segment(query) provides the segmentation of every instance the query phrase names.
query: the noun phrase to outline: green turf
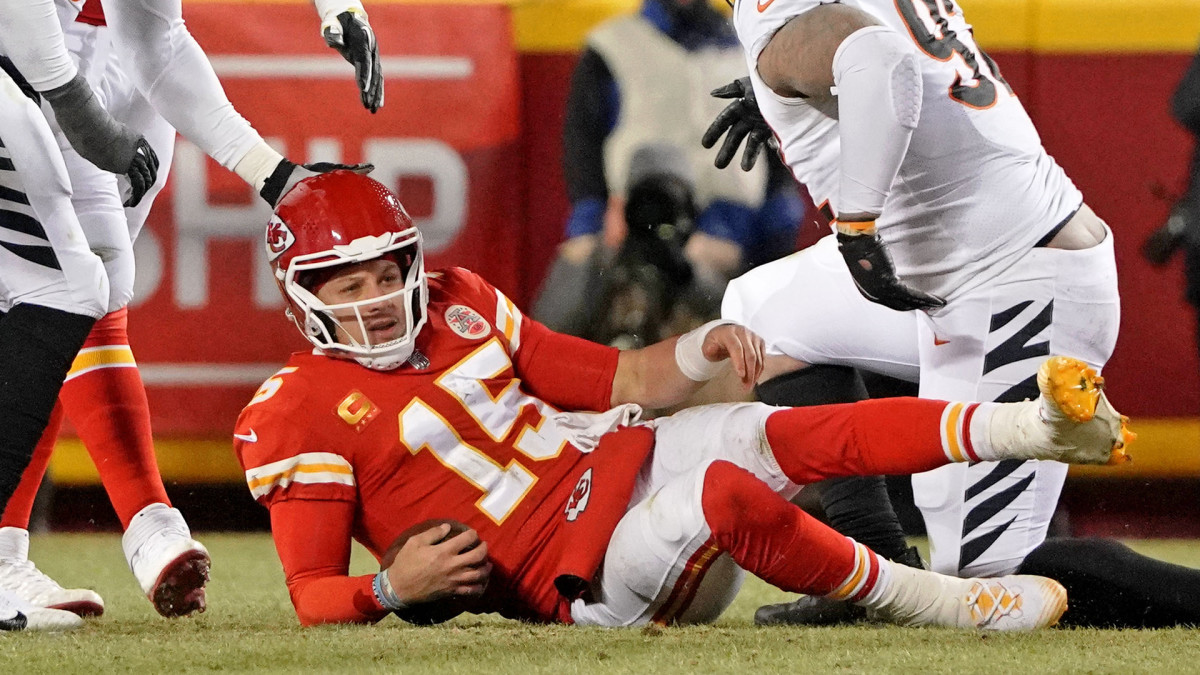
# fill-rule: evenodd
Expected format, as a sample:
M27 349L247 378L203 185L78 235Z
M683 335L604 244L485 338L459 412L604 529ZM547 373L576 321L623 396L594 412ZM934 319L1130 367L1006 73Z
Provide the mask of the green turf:
M108 612L79 631L65 634L0 634L0 673L153 672L300 672L519 673L756 673L760 672L947 673L1070 673L1200 672L1200 634L1187 630L1131 631L1050 631L1021 635L985 635L963 631L868 626L830 629L755 628L749 621L755 607L787 596L752 580L723 619L714 626L647 631L638 629L598 630L556 626L530 626L492 618L462 617L440 628L415 628L391 618L377 626L301 629L293 616L273 547L267 535L210 535L203 537L215 560L209 595L210 610L199 618L171 621L159 618L138 590L123 561L117 535L54 535L34 538L31 552L42 568L65 584L91 586L104 596ZM1200 547L1194 541L1148 541L1131 543L1144 553L1200 568ZM366 555L357 555L354 569L365 573L373 567Z

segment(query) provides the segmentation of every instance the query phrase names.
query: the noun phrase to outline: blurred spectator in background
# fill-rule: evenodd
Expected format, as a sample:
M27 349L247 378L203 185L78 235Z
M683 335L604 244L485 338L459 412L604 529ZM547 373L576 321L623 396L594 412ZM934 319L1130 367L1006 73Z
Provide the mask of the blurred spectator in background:
M1152 233L1143 243L1142 252L1147 260L1157 266L1165 265L1181 246L1184 252L1184 268L1186 284L1186 299L1196 310L1200 319L1200 146L1193 153L1188 185L1186 191L1173 207L1167 222ZM1176 119L1196 138L1200 140L1200 52L1192 62L1176 90L1172 100L1172 111ZM1200 322L1196 337L1200 342Z
M686 298L687 315L695 313L700 322L716 315L725 283L748 267L792 252L804 208L794 181L776 157L735 179L713 167L711 158L698 143L711 118L723 107L708 91L745 73L745 63L728 20L705 0L645 0L640 13L609 20L592 31L572 77L564 129L564 168L571 210L562 244L534 307L534 316L553 329L608 342L638 325L667 330L676 322L660 300ZM599 316L612 306L625 317L609 321ZM638 335L641 345L657 341L657 335ZM647 275L658 280L644 285Z

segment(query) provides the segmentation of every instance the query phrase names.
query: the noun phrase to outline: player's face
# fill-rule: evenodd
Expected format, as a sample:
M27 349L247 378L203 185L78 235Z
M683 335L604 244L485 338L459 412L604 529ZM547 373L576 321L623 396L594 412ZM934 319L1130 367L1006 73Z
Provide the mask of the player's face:
M316 295L326 306L365 301L404 289L404 280L400 266L389 257L349 265L340 269L323 285L318 289ZM359 344L379 345L402 336L406 329L405 294L398 294L379 302L364 305L359 309L363 320L361 326L352 308L345 308L334 311L334 317L341 329L338 333L338 342L344 342L347 335ZM364 325L367 335L362 334Z

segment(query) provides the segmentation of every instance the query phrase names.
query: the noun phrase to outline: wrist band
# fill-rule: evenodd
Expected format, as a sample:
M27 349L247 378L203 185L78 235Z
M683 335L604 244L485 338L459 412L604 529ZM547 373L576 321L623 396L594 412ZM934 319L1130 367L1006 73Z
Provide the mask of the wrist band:
M702 346L706 337L711 330L721 325L737 323L730 320L713 320L681 336L676 343L675 352L675 361L680 370L685 376L694 381L701 382L709 380L716 376L727 364L727 359L715 362L709 360L703 355Z
M876 231L876 220L862 221L843 221L835 219L834 224L836 231L840 234L849 236L864 235L873 235Z
M396 594L387 575L387 570L382 570L374 578L372 586L375 597L381 606L390 611L395 611L404 609L409 606L399 599Z

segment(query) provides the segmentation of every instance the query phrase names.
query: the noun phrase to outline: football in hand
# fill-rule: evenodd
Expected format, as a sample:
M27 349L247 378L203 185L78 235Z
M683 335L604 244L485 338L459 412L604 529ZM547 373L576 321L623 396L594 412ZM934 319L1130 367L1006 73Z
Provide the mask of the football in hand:
M412 605L403 609L394 611L395 615L406 622L418 625L431 625L443 623L465 612L470 612L478 600L476 596L449 595L444 597ZM403 531L390 546L381 559L381 570L387 569L394 561L400 550L411 537L444 524L450 525L450 531L436 543L441 543L471 529L468 525L455 520L445 519L431 519L415 525ZM477 542L465 548L464 552L478 547Z

